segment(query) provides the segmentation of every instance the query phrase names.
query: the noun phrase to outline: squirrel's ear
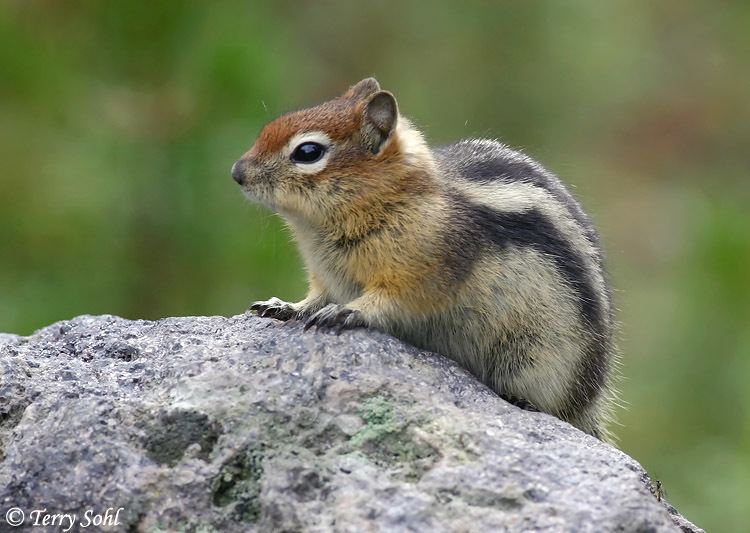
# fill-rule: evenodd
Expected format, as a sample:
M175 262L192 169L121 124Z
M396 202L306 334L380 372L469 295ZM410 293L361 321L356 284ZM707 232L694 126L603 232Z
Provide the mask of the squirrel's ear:
M378 82L375 78L371 77L362 80L348 89L349 90L342 96L345 98L356 100L364 98L380 90L380 86Z
M364 109L363 132L365 142L373 152L377 152L382 144L385 142L395 128L398 120L398 109L396 99L390 92L384 91L379 91L370 97Z

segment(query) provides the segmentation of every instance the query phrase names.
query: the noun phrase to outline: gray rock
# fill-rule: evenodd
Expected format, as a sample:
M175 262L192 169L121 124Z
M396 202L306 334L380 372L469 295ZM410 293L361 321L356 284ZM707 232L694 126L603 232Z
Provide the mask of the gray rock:
M446 358L413 348L379 332L302 332L301 326L243 315L231 318L203 317L171 318L155 322L126 320L111 316L85 316L52 325L28 337L0 335L0 517L12 506L25 511L26 523L13 531L35 529L31 522L55 514L77 514L73 531L92 531L88 521L113 522L116 509L119 526L101 527L109 531L639 531L701 531L653 496L646 473L634 459L550 416L518 409L502 400ZM10 530L1 517L0 530Z

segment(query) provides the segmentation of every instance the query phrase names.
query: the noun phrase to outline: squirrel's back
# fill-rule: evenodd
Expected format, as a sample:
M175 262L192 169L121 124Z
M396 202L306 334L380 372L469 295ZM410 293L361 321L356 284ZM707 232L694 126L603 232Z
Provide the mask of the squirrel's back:
M511 368L495 369L484 360L480 371L486 380L498 382L515 397L528 398L527 387L509 383L508 376L519 373L521 366L549 366L539 360L553 361L560 352L571 352L562 356L569 364L558 364L559 377L550 379L560 390L541 401L537 393L535 400L542 408L568 420L576 420L579 427L593 425L589 420L609 417L607 410L611 398L598 398L612 395L607 382L613 361L613 311L598 233L581 206L558 178L533 159L494 140L470 139L433 149L438 175L454 210L452 231L461 257L469 258L476 273L474 283L493 295L495 308L505 307L505 312L495 314L503 324L498 335L503 351L513 354ZM491 271L496 275L496 284L484 279ZM602 429L588 430L600 436ZM545 339L545 332L556 331Z

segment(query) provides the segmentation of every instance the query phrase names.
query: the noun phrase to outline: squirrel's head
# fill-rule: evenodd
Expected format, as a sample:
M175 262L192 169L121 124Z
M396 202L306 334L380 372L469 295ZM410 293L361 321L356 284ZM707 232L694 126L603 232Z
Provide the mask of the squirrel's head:
M265 126L252 148L235 163L231 175L242 187L246 195L288 216L311 222L330 221L333 214L350 209L364 209L373 198L377 198L391 190L424 158L430 157L421 135L410 127L409 122L399 115L396 99L390 92L382 91L375 78L367 78L354 85L343 95L317 106L283 115Z

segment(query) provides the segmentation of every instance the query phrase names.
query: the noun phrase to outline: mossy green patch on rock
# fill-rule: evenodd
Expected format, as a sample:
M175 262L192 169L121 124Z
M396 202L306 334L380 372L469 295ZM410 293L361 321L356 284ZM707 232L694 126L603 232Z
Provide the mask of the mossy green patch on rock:
M419 436L415 430L417 422L404 417L398 417L393 404L386 396L378 395L364 401L357 412L365 423L364 427L350 438L349 444L361 452L377 465L395 467L407 481L416 481L434 465L439 456L438 450L430 443Z
M254 443L244 448L223 464L218 475L213 480L211 485L213 505L220 507L233 506L230 515L235 520L246 522L254 522L258 520L260 513L260 503L258 499L260 491L260 482L263 471L262 464L267 447L261 443Z
M395 421L393 405L385 396L375 396L365 400L357 411L357 413L366 425L352 437L350 443L354 446L358 447L369 441L380 440L386 435L402 431L405 425L403 422Z

